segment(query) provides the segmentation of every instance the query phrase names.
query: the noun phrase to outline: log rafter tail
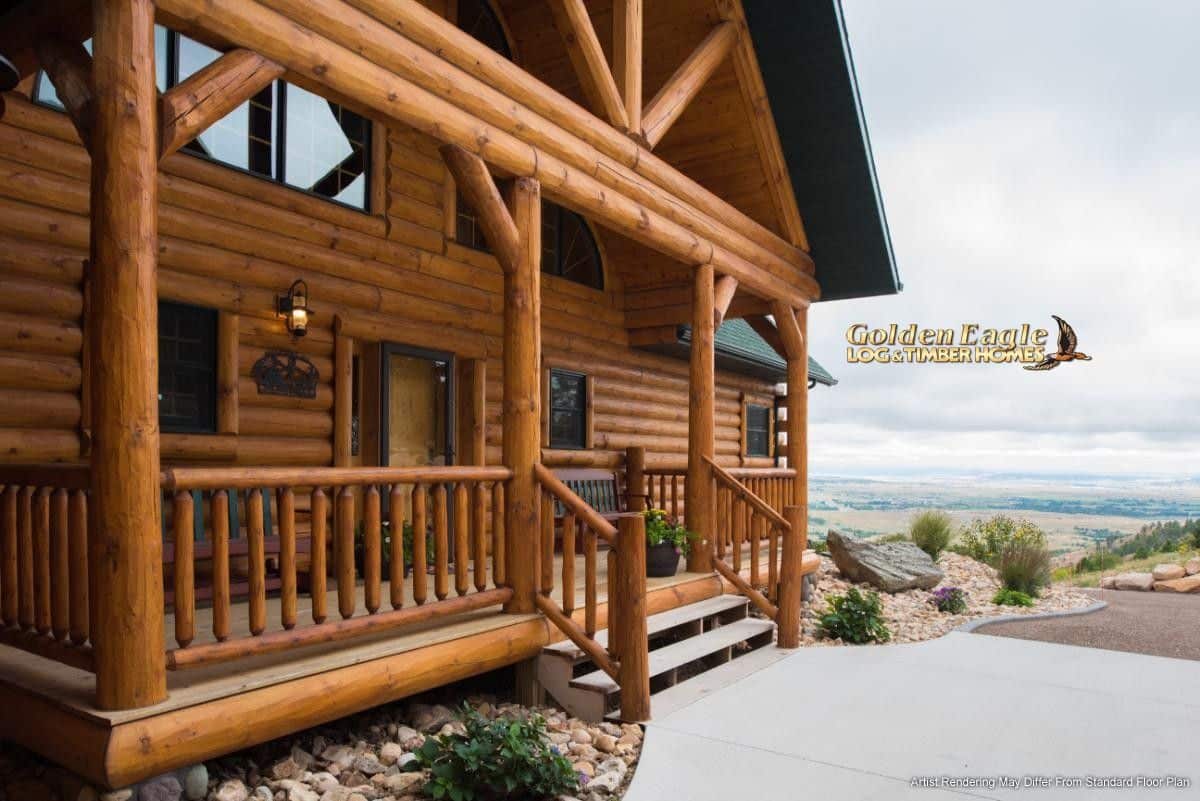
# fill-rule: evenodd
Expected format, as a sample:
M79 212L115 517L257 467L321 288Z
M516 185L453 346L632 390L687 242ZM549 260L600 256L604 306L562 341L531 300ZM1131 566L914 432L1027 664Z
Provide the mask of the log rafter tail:
M725 275L718 279L714 286L714 328L720 328L729 310L737 291L739 282L735 276Z
M626 111L625 102L612 71L608 64L583 0L551 0L550 5L556 26L564 41L571 61L589 103L615 127L623 131L630 130L629 116Z
M93 66L92 57L80 43L52 36L38 40L34 46L38 61L53 85L85 148L90 151L95 118L93 88Z
M732 50L738 38L737 28L733 23L724 22L716 26L668 80L646 107L643 113L643 133L648 146L653 150L698 94Z

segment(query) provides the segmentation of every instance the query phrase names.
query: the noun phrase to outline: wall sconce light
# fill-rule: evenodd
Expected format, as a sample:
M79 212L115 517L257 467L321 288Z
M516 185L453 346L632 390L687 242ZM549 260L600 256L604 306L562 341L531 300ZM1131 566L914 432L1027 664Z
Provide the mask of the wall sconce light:
M296 280L289 289L287 294L276 298L277 313L283 318L288 331L294 337L301 337L306 335L309 317L312 313L308 305L308 291L307 284L302 280Z

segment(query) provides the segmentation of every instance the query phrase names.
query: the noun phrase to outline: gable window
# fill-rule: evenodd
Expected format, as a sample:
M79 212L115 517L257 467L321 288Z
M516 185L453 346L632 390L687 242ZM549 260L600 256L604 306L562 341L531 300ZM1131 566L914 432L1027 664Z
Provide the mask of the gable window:
M582 449L588 447L587 424L587 377L579 373L558 369L551 369L549 379L549 413L550 433L549 440L551 448Z
M158 307L159 379L159 408L160 428L165 431L199 433L216 432L216 395L217 311L179 303L160 301Z
M603 272L598 248L589 228L581 216L550 202L542 202L542 272L560 277L596 289L603 289Z
M498 16L488 0L459 0L457 7L457 23L459 28L507 59L512 60L512 51L502 24Z
M746 435L746 455L753 457L771 457L771 411L770 407L753 404L747 404L745 417Z
M201 133L182 150L364 211L369 210L370 142L371 124L365 117L279 79ZM160 92L170 89L220 57L220 52L161 26L155 26L156 80ZM33 100L63 109L53 86L44 73L38 75Z

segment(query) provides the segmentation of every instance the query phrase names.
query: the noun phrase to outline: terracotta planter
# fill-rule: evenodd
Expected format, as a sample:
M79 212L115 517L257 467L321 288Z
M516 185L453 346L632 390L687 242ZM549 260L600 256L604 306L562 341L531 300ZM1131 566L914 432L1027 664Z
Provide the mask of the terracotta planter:
M647 577L667 577L674 576L677 572L680 559L680 555L672 543L662 543L658 545L648 545L646 551Z

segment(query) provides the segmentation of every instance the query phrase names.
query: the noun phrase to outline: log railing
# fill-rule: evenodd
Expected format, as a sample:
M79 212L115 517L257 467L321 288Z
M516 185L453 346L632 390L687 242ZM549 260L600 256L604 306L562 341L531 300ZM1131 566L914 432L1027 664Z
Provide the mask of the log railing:
M788 505L782 514L732 473L708 459L712 477L712 497L717 534L713 546L713 564L718 573L744 595L765 615L778 623L780 647L796 647L799 637L802 562L807 535L802 506Z
M786 468L766 468L732 467L723 469L731 477L737 480L782 516L786 507L794 503L795 481L796 471ZM684 504L684 487L687 471L685 467L647 467L645 471L646 483L645 492L649 505L666 511L674 517L684 519L686 511Z
M630 722L649 718L649 678L646 612L646 545L644 519L640 514L624 514L613 525L572 491L547 468L539 463L534 469L541 489L541 533L538 609L600 668L616 681L621 690L621 718ZM598 539L608 544L608 649L596 642L598 594L597 563ZM554 504L557 499L565 510L562 520L562 558L559 602L553 599L556 581L554 554ZM578 564L582 555L583 566L583 624L579 624L576 606ZM576 554L577 537L581 537L582 554Z
M173 584L176 647L167 652L167 668L177 670L346 639L505 603L513 593L505 585L503 492L511 471L504 467L451 466L417 468L179 468L165 471L161 483L169 498L169 536L174 546ZM235 599L231 587L230 525L229 502L235 492L245 505L245 555L238 566L245 571L248 586L245 599ZM198 543L210 558L211 642L192 644L196 634ZM306 537L311 560L307 570L310 622L299 619L298 541ZM279 595L275 621L268 621L266 541L276 542ZM278 532L265 532L263 509L273 494ZM332 583L337 610L329 611ZM197 514L197 496L209 514Z
M647 467L645 471L647 504L652 508L662 509L673 517L682 518L684 495L684 481L687 474L687 468Z
M94 660L89 638L87 515L89 475L87 468L63 466L7 466L0 469L0 580L0 642L71 666L94 672Z

